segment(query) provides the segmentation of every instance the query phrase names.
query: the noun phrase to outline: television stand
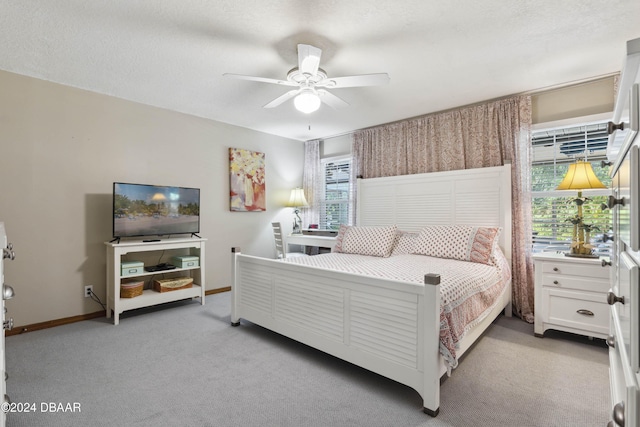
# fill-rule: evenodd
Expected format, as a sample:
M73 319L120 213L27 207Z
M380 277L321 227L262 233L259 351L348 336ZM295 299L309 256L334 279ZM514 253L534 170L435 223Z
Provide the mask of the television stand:
M131 241L105 242L107 249L107 281L106 285L107 297L106 317L110 319L113 313L114 325L118 325L120 314L126 311L179 300L200 298L201 304L205 305L205 243L207 239L199 238L182 238L153 242ZM125 255L130 254L149 258L155 250L170 258L174 255L191 255L199 257L199 265L185 268L177 267L169 270L157 271L141 271L132 275L122 274L122 262L126 260ZM191 288L182 289L165 292L157 292L152 289L145 289L141 295L130 298L120 298L120 286L123 279L137 278L143 281L147 279L152 280L154 275L165 275L171 275L168 277L189 276L194 280ZM147 265L151 267L157 265L157 257L155 262Z

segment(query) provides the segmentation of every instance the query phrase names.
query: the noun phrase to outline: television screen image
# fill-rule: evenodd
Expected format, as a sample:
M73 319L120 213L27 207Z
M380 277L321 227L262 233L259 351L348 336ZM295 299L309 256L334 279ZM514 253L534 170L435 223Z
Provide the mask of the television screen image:
M123 237L146 236L161 236L165 235L198 233L200 224L199 208L200 202L200 189L192 188L137 184L115 182L113 186L113 236L117 238Z

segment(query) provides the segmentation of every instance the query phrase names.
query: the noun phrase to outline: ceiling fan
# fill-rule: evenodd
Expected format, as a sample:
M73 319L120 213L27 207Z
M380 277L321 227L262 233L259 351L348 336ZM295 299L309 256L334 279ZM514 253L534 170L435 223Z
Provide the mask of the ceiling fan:
M331 89L382 85L388 83L390 79L387 73L367 74L330 78L324 70L319 67L322 50L314 46L303 44L298 44L298 66L289 71L285 80L225 73L224 76L238 79L255 81L276 84L284 86L296 87L266 104L262 108L274 108L294 97L294 104L296 108L304 113L310 113L315 111L324 103L336 109L345 108L350 104L327 90Z

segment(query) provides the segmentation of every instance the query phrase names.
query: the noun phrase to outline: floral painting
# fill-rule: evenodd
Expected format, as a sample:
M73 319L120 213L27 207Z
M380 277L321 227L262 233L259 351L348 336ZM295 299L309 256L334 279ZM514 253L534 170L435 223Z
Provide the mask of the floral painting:
M230 211L266 211L265 165L265 154L243 149L229 148L230 182Z

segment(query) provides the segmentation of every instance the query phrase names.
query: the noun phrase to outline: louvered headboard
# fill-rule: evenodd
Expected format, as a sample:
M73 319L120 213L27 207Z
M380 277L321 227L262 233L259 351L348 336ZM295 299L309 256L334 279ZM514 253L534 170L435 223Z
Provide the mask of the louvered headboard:
M367 179L358 179L356 224L361 226L396 225L400 230L417 232L423 227L429 225L451 225L496 226L502 227L499 243L507 258L511 260L512 219L511 207L511 164L505 166Z

